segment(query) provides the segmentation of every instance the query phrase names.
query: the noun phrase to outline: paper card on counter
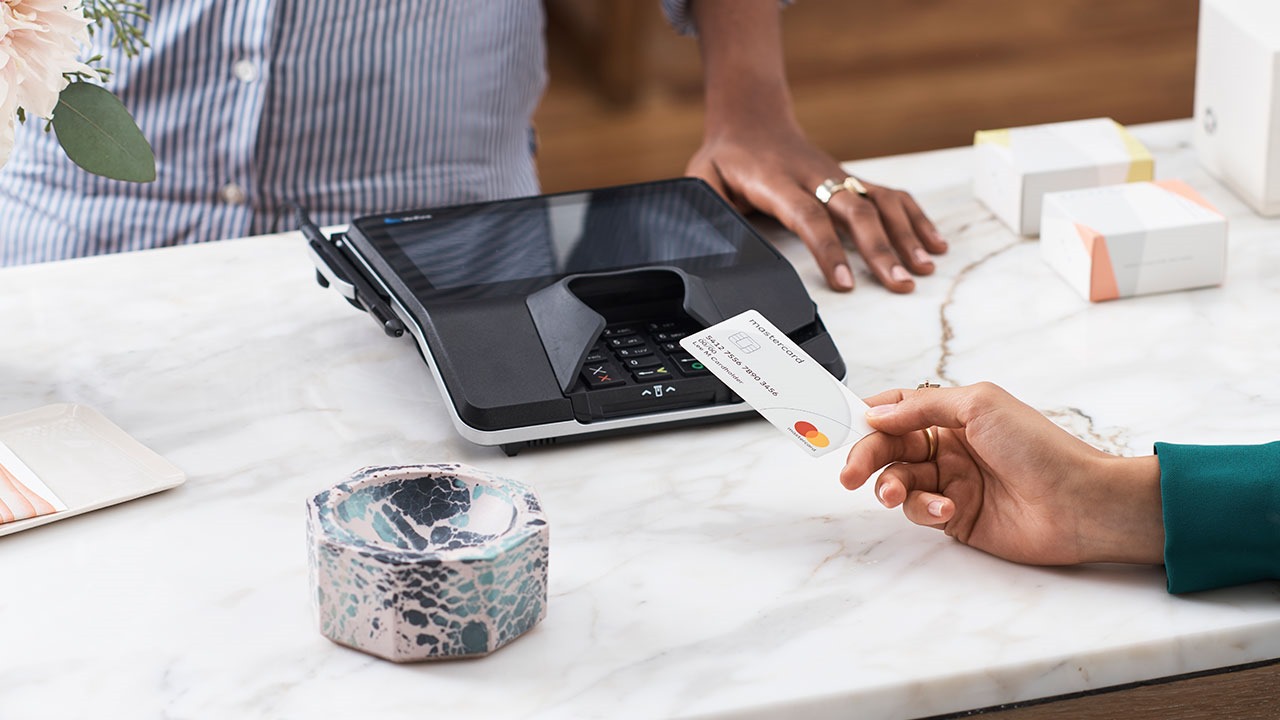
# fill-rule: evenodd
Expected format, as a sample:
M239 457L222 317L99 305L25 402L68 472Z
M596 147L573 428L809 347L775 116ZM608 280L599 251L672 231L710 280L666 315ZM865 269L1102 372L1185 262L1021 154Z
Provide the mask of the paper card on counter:
M0 442L0 524L67 510L67 506L55 495L15 453Z
M849 389L757 311L750 310L680 340L681 346L700 360L713 374L814 458L857 441L873 431L863 418L868 406Z

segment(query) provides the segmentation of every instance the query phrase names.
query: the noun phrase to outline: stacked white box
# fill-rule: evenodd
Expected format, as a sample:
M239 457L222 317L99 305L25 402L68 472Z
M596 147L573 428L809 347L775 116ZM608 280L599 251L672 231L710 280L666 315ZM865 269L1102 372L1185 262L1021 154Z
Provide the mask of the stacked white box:
M1153 159L1147 149L1122 126L1107 117L1085 120L976 132L974 191L976 196L1014 231L1027 236L1038 235L1042 198L1044 193L1153 179Z
M1222 284L1226 265L1227 219L1184 182L1172 181L1143 182L1048 194L1044 199L1040 242L1043 256L1084 298L1095 302L1131 296Z
M1263 216L1280 214L1280 96L1280 3L1276 0L1201 0L1198 41L1193 142L1202 165Z

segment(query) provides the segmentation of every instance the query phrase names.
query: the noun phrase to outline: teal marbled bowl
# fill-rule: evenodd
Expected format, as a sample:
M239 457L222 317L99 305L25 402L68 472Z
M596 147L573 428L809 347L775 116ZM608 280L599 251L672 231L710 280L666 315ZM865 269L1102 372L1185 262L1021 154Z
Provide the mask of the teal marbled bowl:
M545 616L549 529L535 492L524 484L459 464L367 467L308 501L308 544L313 596L322 634L333 641L398 663L490 654L530 629Z

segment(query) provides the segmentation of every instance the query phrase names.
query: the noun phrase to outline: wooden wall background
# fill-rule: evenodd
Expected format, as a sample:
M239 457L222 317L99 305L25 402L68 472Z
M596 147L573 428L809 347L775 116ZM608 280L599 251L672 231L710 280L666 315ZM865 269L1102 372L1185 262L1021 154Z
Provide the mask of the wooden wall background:
M1188 117L1192 114L1198 0L798 0L782 13L788 72L800 122L811 139L838 159L854 159L969 144L974 130L1101 116L1129 124ZM550 86L536 117L540 146L538 163L545 191L550 192L680 175L702 136L701 73L696 40L676 36L661 16L658 0L548 0Z

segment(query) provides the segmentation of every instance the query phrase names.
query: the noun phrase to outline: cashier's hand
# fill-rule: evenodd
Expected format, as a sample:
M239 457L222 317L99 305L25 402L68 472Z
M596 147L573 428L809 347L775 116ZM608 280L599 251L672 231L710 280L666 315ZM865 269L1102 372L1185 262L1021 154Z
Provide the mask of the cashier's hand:
M850 452L839 479L848 490L858 489L883 466L874 491L882 504L890 508L901 505L908 520L942 530L959 541L1005 559L1029 564L1058 565L1092 562L1161 563L1164 556L1158 461L1153 457L1125 458L1108 455L1076 438L999 387L986 383L963 387L888 391L868 399L868 421L877 431L858 442ZM937 434L936 460L928 462L929 442L925 429L932 427Z
M730 127L709 128L708 137L688 165L686 173L704 179L743 213L759 211L773 216L802 239L816 259L830 287L846 292L855 286L842 236L850 239L874 276L891 292L908 293L915 289L913 275L930 275L935 269L931 256L945 252L948 245L909 193L864 182L868 197L847 190L836 192L825 206L813 191L827 178L840 182L847 176L835 160L811 144L788 117L771 121L757 115L748 122L735 123Z

